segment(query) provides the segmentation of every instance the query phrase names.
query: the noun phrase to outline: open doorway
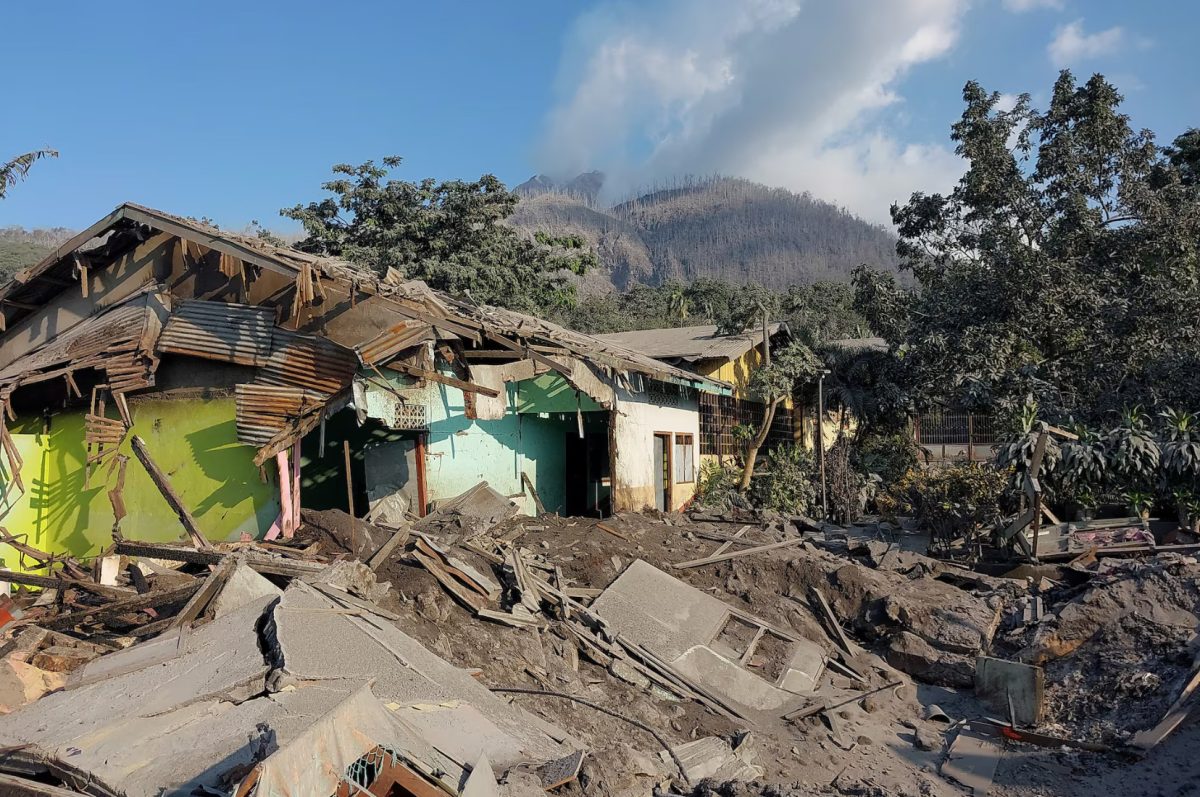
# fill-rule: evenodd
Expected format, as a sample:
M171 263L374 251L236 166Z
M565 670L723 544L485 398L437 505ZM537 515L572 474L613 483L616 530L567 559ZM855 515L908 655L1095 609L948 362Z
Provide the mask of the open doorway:
M672 487L672 448L671 441L672 437L670 433L654 433L654 451L653 456L655 499L656 510L665 511L670 511L672 507L671 493Z
M565 471L565 510L567 515L573 516L608 517L611 513L611 483L609 453L609 436L606 419L602 413L585 413L582 438L577 427L569 429L566 434Z
M313 510L340 509L361 517L367 515L373 503L379 500L381 489L411 490L414 496L411 511L419 515L419 488L424 488L416 473L423 468L424 441L419 432L394 430L371 418L360 426L354 411L348 408L329 416L323 424L306 435L301 442L301 506ZM349 462L349 477L347 477L347 458Z

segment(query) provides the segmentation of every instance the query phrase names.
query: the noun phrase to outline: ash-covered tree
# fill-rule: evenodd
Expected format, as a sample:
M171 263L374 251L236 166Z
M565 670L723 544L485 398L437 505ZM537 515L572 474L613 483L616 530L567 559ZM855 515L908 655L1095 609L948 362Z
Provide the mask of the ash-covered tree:
M392 268L407 278L421 279L435 288L479 302L535 313L553 313L575 304L575 277L598 262L588 243L577 236L523 235L503 222L511 215L519 199L495 177L487 174L472 182L453 180L440 182L429 178L414 182L390 178L390 172L402 163L399 157L387 157L381 166L371 161L355 166L340 164L333 167L335 178L321 186L333 196L283 209L280 214L301 222L307 235L297 246L304 251L342 258L382 275Z
M1195 130L1177 138L1173 147L1159 148L1149 130L1136 131L1120 108L1121 94L1099 74L1081 85L1065 70L1056 81L1047 111L1034 111L1026 94L1007 110L998 95L971 81L964 89L965 112L951 130L957 153L966 160L966 173L948 195L918 193L891 210L901 238L897 250L920 284L911 296L865 273L858 276L862 311L902 358L910 384L927 398L971 406L1014 408L1035 401L1046 418L1100 418L1128 406L1196 408L1200 400L1200 328L1193 322L1200 310L1200 187L1197 180L1200 146Z

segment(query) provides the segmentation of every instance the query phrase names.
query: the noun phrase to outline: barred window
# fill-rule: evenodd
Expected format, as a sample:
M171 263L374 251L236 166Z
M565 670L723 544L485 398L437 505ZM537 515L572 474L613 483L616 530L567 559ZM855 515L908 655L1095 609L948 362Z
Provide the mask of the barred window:
M765 404L753 400L702 392L699 394L700 426L700 454L732 456L739 454L738 443L733 434L733 428L738 425L745 425L757 429L761 423L765 413ZM792 413L781 405L776 412L764 446L765 450L795 441Z

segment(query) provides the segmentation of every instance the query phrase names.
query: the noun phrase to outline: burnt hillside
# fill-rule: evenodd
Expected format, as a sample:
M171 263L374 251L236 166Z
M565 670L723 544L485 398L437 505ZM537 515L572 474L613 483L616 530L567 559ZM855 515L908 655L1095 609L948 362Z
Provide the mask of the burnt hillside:
M594 243L614 285L623 289L636 282L658 284L670 279L690 280L699 277L718 277L735 281L757 281L776 289L820 280L845 280L852 269L862 263L890 270L895 270L894 237L887 229L867 223L842 209L812 197L735 178L713 178L690 181L650 192L607 209L596 203L595 175L590 173L586 191L579 190L580 178L560 185L541 175L516 188L523 198L511 222L524 230L583 234Z

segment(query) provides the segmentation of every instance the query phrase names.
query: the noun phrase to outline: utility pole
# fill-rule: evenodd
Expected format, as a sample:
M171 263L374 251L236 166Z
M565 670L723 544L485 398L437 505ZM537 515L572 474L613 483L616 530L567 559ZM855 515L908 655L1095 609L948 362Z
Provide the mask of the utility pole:
M823 430L824 413L823 390L823 380L825 375L829 373L828 369L820 371L818 383L818 400L816 444L818 448L823 518L828 518L826 471L826 461Z

